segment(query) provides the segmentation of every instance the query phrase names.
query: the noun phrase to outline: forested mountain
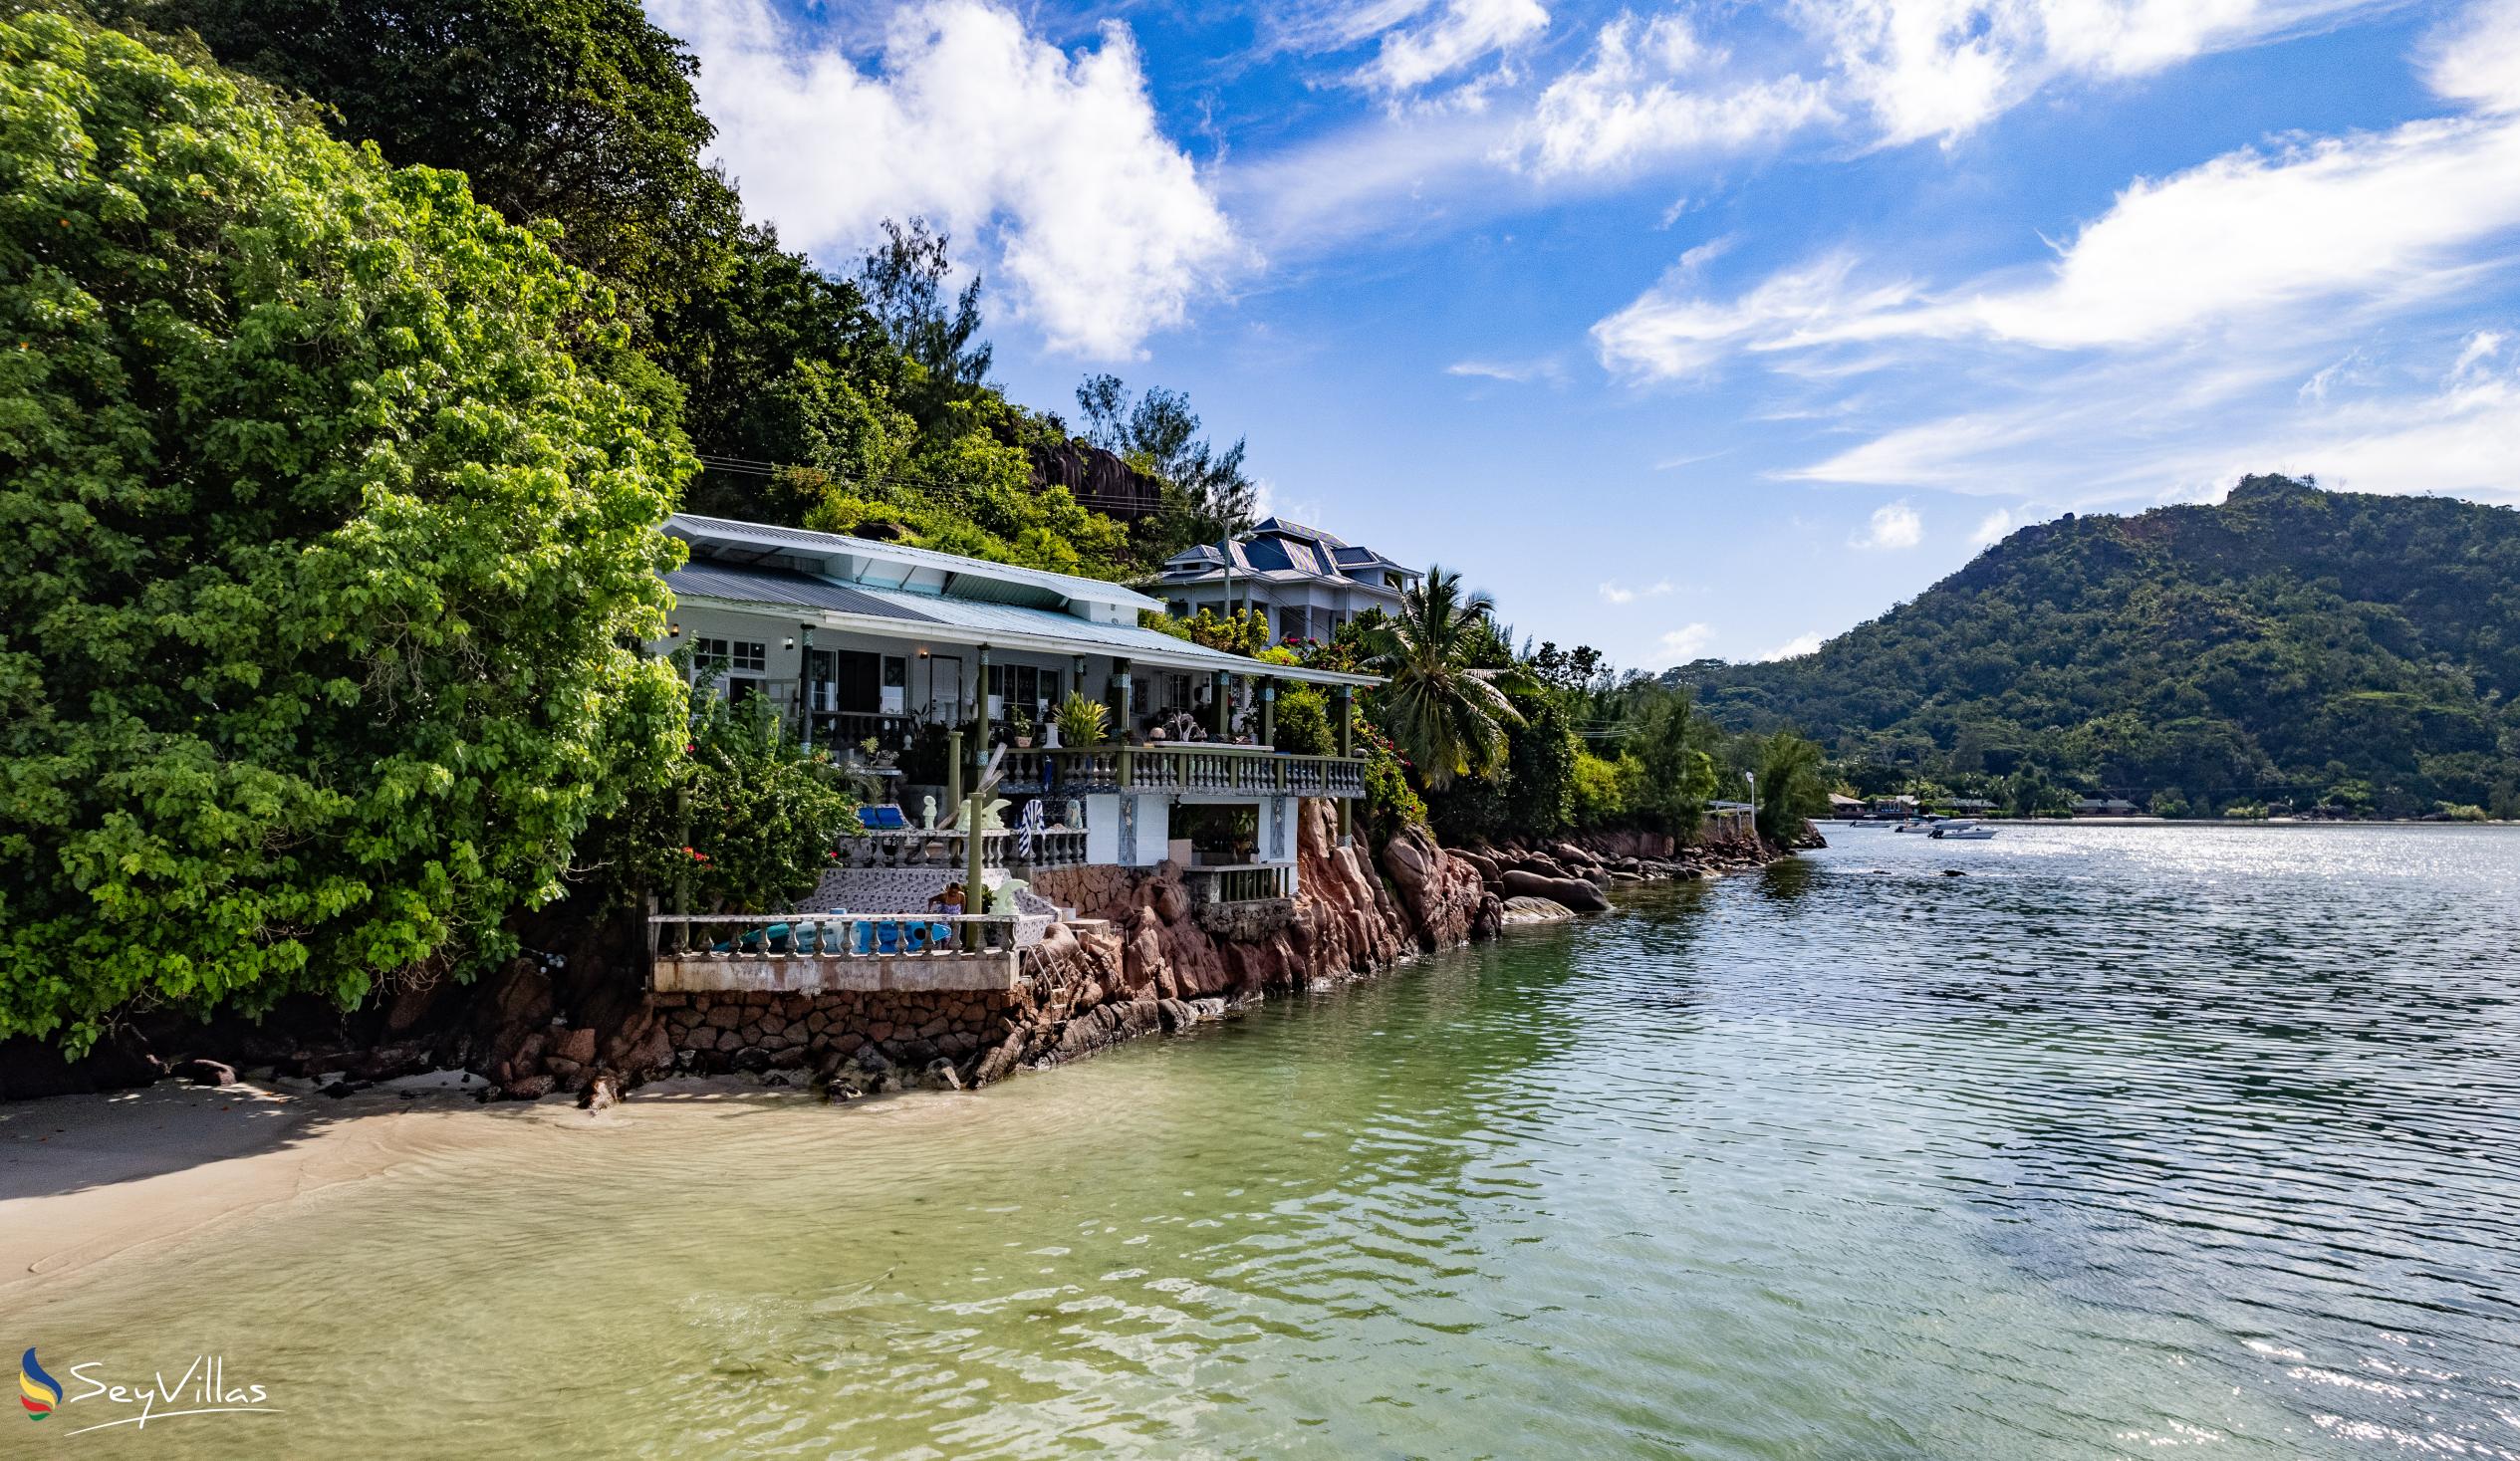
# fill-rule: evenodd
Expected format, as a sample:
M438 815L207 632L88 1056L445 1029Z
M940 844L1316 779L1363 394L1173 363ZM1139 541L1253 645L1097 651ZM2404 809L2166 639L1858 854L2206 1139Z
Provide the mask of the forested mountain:
M2520 512L2452 500L2329 492L2284 477L2248 477L2220 505L2167 507L2133 516L2072 516L2017 532L1914 600L1799 658L1762 664L1689 663L1662 678L1693 686L1706 712L1738 728L1794 723L1830 746L1868 793L1917 779L2018 803L2054 805L2068 790L2110 794L2175 813L2277 804L2352 812L2520 816Z

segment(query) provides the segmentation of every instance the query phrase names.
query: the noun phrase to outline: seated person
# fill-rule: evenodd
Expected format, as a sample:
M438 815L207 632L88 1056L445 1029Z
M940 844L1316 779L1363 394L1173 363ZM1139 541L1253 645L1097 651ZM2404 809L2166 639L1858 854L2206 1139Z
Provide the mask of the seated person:
M963 911L965 900L963 885L957 881L948 883L941 891L928 900L927 909L930 913L958 914Z

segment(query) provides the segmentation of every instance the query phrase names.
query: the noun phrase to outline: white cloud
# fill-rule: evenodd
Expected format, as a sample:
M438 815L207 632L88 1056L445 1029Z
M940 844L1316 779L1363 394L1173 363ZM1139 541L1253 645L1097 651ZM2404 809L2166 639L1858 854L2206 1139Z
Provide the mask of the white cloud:
M2008 535L2017 524L2015 516L2009 509L1997 508L1986 515L1972 532L1969 540L1972 546L1982 547L1994 544Z
M1778 646L1759 652L1753 657L1756 661L1765 662L1795 658L1814 653L1826 643L1827 635L1820 631L1812 631L1797 636Z
M1614 581L1601 583L1598 587L1599 596L1605 601L1615 605L1626 605L1642 598L1655 598L1666 597L1675 592L1674 586L1669 580L1662 580L1640 590L1627 588Z
M2420 121L2388 132L2319 140L2272 154L2247 148L2161 181L2138 180L2031 281L2000 277L1936 294L1905 280L1858 283L1856 261L1841 253L1776 274L1730 302L1711 301L1686 288L1660 284L1593 329L1597 352L1613 370L1649 379L1700 375L1729 354L1972 338L2056 350L2151 346L2337 303L2397 311L2455 292L2496 260L2474 252L2520 227L2520 121Z
M1601 363L1615 373L1641 379L1670 379L1706 374L1736 351L1776 352L1850 339L1857 322L1894 317L1918 298L1915 286L1898 282L1860 287L1849 281L1856 261L1840 254L1774 275L1729 304L1699 299L1689 285L1696 271L1685 268L1592 328L1591 336Z
M1826 45L1839 89L1864 106L1887 144L1965 134L2060 78L2121 79L2153 73L2215 51L2264 42L2352 11L2384 8L2389 0L1801 0L1794 10L1806 30Z
M1906 550L1917 546L1922 542L1923 528L1920 516L1905 501L1880 507L1871 516L1867 530L1849 540L1850 546L1863 550L1880 551Z
M2490 459L2504 429L2509 349L2499 329L2453 318L2462 303L2508 281L2520 230L2520 112L2496 112L2487 80L2452 67L2453 49L2437 52L2428 75L2446 97L2486 99L2467 115L2412 121L2390 129L2238 150L2161 179L2139 179L2044 263L1943 287L1839 252L1776 272L1729 297L1710 293L1693 271L1679 271L1594 327L1594 349L1611 371L1636 381L1697 380L1749 362L1816 386L1849 374L1867 378L1840 425L1871 433L1784 477L2018 496L2027 491L2068 506L2206 494L2245 471L2297 467L2332 480L2349 470L2375 490L2423 490L2452 481L2487 495L2505 491ZM2457 36L2520 34L2520 0L2476 9ZM1974 402L1966 413L1934 414L1955 393ZM2445 382L2433 393L2402 394L2419 378ZM1890 416L1902 401L1923 408L1922 418ZM2402 414L2366 417L2376 401Z
M1507 51L1546 30L1551 13L1536 0L1445 0L1438 12L1419 26L1384 31L1378 56L1360 74L1368 84L1388 92L1410 91L1469 67L1490 54Z
M1625 14L1602 28L1585 63L1555 80L1539 98L1529 122L1500 156L1541 175L1614 172L1678 153L1735 150L1780 139L1831 115L1822 87L1793 75L1739 83L1687 82L1682 79L1714 61L1683 17L1669 14L1646 23Z
M1658 640L1659 648L1683 661L1701 657L1716 635L1711 626L1702 622L1692 622L1662 634Z
M763 0L650 0L650 17L688 43L701 60L701 103L719 129L715 151L742 185L749 208L779 225L787 240L833 260L865 247L882 218L924 215L958 235L959 246L992 231L1000 248L991 277L1056 352L1106 359L1134 356L1147 335L1183 324L1192 299L1246 259L1234 231L1187 155L1162 134L1131 32L1107 23L1096 48L1071 55L1029 33L1016 12L986 0L924 0L893 15L873 70L774 12Z
M2430 39L2432 61L2427 80L2437 95L2468 104L2477 111L2507 112L2520 109L2520 4L2510 0L2487 0L2470 8L2463 16Z
M2457 380L2468 378L2500 354L2507 337L2498 331L2480 330L2471 334L2463 344L2450 371L2450 379Z
M2449 493L2481 500L2520 504L2520 371L2486 372L2471 365L2461 376L2432 394L2381 395L2302 424L2297 434L2222 453L2218 478L2226 483L2247 470L2275 469L2316 476L2329 487L2381 493Z
M1535 380L1563 382L1566 372L1563 364L1554 357L1523 362L1470 360L1455 363L1445 367L1445 373L1456 376L1491 379L1515 383L1525 383Z

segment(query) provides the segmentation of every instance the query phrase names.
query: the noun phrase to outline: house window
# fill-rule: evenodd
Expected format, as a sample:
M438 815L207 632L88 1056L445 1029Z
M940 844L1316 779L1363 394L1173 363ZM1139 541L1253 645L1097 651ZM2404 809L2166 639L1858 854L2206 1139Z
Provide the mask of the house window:
M723 638L699 637L694 640L693 664L702 673L724 673L730 671L761 673L767 670L766 643L761 641L731 641Z
M1278 624L1282 640L1309 637L1311 633L1310 624L1311 610L1301 607L1286 607L1278 610Z

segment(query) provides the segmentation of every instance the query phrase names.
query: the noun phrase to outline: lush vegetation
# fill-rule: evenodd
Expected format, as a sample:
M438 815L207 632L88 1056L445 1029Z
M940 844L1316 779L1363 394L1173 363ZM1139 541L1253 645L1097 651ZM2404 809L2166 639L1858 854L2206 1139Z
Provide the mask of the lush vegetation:
M536 236L476 204L459 174L388 167L296 121L259 89L166 59L126 37L37 12L0 25L0 1032L59 1035L73 1049L129 1002L256 1009L299 989L353 1001L389 975L501 953L507 912L557 896L574 838L663 764L678 729L672 671L625 647L659 631L673 546L657 531L690 458L653 432L630 393L580 365L619 346L613 299Z
M1404 632L1395 620L1369 613L1342 625L1332 639L1302 646L1303 662L1338 669L1373 669L1394 679L1359 697L1361 742L1369 749L1368 801L1378 833L1422 820L1452 844L1542 838L1582 831L1635 829L1688 840L1700 834L1710 803L1745 797L1749 772L1760 775L1762 830L1782 841L1827 807L1819 748L1793 734L1732 734L1694 710L1691 697L1633 671L1622 676L1592 647L1513 646L1510 629L1496 622L1483 596L1462 594L1454 577L1430 570L1425 593L1410 609L1422 627ZM1433 722L1416 749L1389 729L1413 719ZM1447 775L1428 776L1424 758L1429 747L1452 758ZM1786 773L1771 799L1765 778L1771 763ZM1472 729L1474 711L1494 736ZM1415 659L1415 687L1402 691Z
M1249 516L1242 443L1211 448L1183 396L1096 375L1078 391L1085 438L990 386L976 275L954 287L948 240L916 220L892 227L849 278L825 273L743 218L734 186L705 164L689 55L628 0L97 0L106 22L15 5L0 15L0 1034L48 1035L75 1051L133 1008L259 1011L296 992L353 1004L386 982L467 973L513 949L512 918L586 879L590 896L688 885L700 905L760 909L802 893L853 814L847 778L752 711L690 705L673 667L638 652L661 629L675 545L658 530L673 507L882 536L1024 565L1126 579ZM1348 625L1335 643L1272 649L1256 616L1163 626L1242 654L1387 667L1395 681L1361 707L1370 827L1380 835L1429 820L1479 836L1645 823L1684 831L1738 751L1674 695L1610 678L1591 653L1515 655L1483 603L1440 575L1397 621ZM1161 510L1126 525L1042 481L1090 445L1158 482ZM1300 688L1280 702L1276 738L1289 749L1329 751L1339 732L1327 698ZM941 780L941 729L904 753L912 779Z
M2019 812L2058 811L2077 796L2103 794L2170 815L2260 815L2277 808L2345 815L2520 816L2520 512L2448 500L2334 493L2281 477L2250 477L2223 504L2067 519L2018 532L1915 600L1798 659L1760 665L1688 664L1665 678L1693 688L1706 712L1738 728L1803 725L1827 743L1855 791L1980 795Z
M553 250L612 285L626 330L615 341L585 341L581 359L648 408L656 433L688 443L705 466L681 504L692 511L865 534L1025 566L1114 578L1135 577L1250 510L1240 442L1219 452L1205 442L1184 396L1156 388L1137 398L1116 377L1091 376L1077 393L1090 431L1074 439L1060 418L1018 407L987 381L991 353L979 335L980 276L951 288L950 240L916 220L894 225L849 278L828 274L743 217L736 187L701 159L714 129L697 108L691 55L630 0L104 0L102 10L161 46L200 46L217 62L302 96L345 139L376 142L388 161L464 170L481 202L543 230ZM1074 443L1104 445L1160 483L1163 511L1128 526L1059 490L1041 491L1035 452Z
M625 891L654 891L669 901L686 898L691 911L764 911L785 907L810 892L836 854L836 839L857 832L858 788L824 751L807 752L782 727L766 699L756 697L735 707L704 693L687 705L688 738L665 780L634 795L629 808L594 840L611 851L612 884Z

